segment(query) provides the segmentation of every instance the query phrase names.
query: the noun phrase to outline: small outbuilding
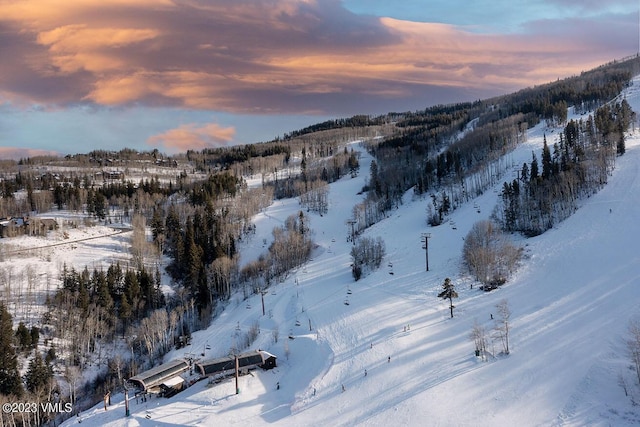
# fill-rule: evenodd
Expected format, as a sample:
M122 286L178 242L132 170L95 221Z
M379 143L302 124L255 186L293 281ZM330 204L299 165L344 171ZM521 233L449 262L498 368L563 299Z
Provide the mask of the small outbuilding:
M259 350L261 353L263 357L263 363L260 367L265 370L273 369L273 368L277 367L277 357L274 355L270 353L265 351Z
M168 398L176 394L181 391L185 388L185 380L181 376L177 376L169 379L160 384L161 393L164 397Z

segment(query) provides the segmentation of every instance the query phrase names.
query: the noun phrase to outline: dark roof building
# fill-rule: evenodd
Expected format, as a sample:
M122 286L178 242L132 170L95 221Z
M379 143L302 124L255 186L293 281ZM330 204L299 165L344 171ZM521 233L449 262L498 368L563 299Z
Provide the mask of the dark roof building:
M245 373L258 367L265 369L271 369L277 366L276 357L268 352L260 350L256 350L238 355L238 368L241 373ZM235 371L235 356L227 356L225 357L207 360L195 363L196 368L203 377L216 376L224 376L233 374Z
M163 383L189 370L190 366L188 362L182 359L178 359L155 367L137 375L127 381L140 391L149 391L151 388L158 387Z

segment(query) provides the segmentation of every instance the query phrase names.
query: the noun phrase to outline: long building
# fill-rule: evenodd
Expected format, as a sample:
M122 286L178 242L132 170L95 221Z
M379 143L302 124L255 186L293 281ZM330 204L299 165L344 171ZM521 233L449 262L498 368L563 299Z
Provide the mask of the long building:
M219 378L235 374L235 356L224 357L197 362L192 365L185 359L177 359L157 366L128 379L128 383L139 393L146 393L146 392L171 394L176 390L182 389L184 382L182 374L192 369L202 378L209 377ZM270 369L277 367L277 358L272 354L262 350L256 350L238 355L238 368L240 374L245 374L249 371L257 368Z
M160 388L161 384L171 380L190 369L190 364L185 360L177 359L160 365L139 374L129 379L128 382L140 392L144 392L151 391L155 388Z
M275 355L262 350L256 350L238 355L238 368L241 374L245 374L249 371L258 367L265 369L271 369L277 367L277 360ZM195 367L202 377L224 377L235 373L235 356L227 356L225 357L207 360L195 363Z

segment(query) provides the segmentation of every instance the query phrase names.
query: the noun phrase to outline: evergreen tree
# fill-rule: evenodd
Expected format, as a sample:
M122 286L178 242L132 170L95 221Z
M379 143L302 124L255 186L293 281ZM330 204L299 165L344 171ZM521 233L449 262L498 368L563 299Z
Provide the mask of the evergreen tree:
M551 153L546 140L546 136L544 136L542 156L542 179L547 180L552 176L553 172L553 163Z
M90 301L90 295L84 280L80 281L77 303L77 307L83 310L84 314L88 312Z
M106 277L108 289L110 294L114 297L122 295L123 289L123 275L122 270L119 263L109 265Z
M23 391L20 377L17 366L17 355L13 343L14 333L12 327L12 318L4 304L0 302L0 393L6 395L21 396Z
M503 199L505 228L510 231L516 230L516 223L519 213L519 185L517 180L513 180L512 184L504 182L502 195Z
M621 117L618 123L618 127L619 125L616 146L616 151L617 155L621 155L625 154L626 150L625 137L625 132L628 127L626 128L624 122Z
M56 354L55 347L52 345L48 350L45 357L45 363L48 365L50 365L52 361L54 361L55 360L57 356Z
M437 295L438 297L444 299L448 299L450 303L450 310L451 318L453 318L453 312L454 306L452 302L453 298L458 298L458 293L456 292L454 284L451 282L450 278L446 278L443 284L443 291Z
M538 164L537 157L534 152L533 154L532 152L532 158L530 172L530 180L532 181L536 181L539 176L539 168Z
M525 162L522 167L520 177L521 181L526 183L529 179L529 171L528 164Z
M97 304L110 311L113 305L113 300L109 288L107 281L107 277L103 270L94 270L91 279L93 291L93 295L97 297Z
M123 294L121 298L119 316L122 322L123 326L123 337L129 323L129 320L132 316L132 309L131 305L128 300L126 294Z
M35 393L43 390L53 378L53 372L51 366L45 363L37 349L35 352L34 358L29 362L27 371L24 378L28 390Z
M105 220L106 216L106 199L102 192L96 191L94 197L94 212L96 217L101 220Z
M372 160L370 167L370 188L374 190L377 196L382 196L382 186L378 174L378 166L375 160Z
M31 344L32 348L37 348L39 340L40 334L40 330L37 326L32 326L30 330Z
M175 240L178 238L176 237L181 235L181 228L180 217L174 204L169 206L167 214L165 221L165 225L164 230L166 230L167 236L169 243L175 245Z
M161 208L154 208L153 214L150 225L154 242L157 242L161 235L164 235L165 231L164 221L162 215Z
M25 350L31 348L31 335L29 331L24 322L20 322L15 333L18 343L20 350Z
M162 277L159 269L156 265L155 278L155 284L154 295L153 308L156 309L164 306L165 302L164 295L162 291Z
M348 165L351 176L353 177L357 176L358 171L359 167L359 162L357 157L352 149L351 153L348 159ZM326 178L325 181L327 181Z
M141 297L141 291L139 282L138 278L136 274L133 270L127 270L124 277L124 292L123 297L127 297L127 301L131 306L132 312L137 309L137 303Z
M201 269L203 269L203 264L202 260L203 256L203 249L196 243L193 222L188 218L185 240L186 271L187 275L185 281L186 286L192 290L196 290L198 286L198 281Z
M451 207L450 199L445 191L443 191L441 195L441 202L439 208L438 206L439 223L442 223L444 216L448 215L449 211L450 211Z
M301 177L305 187L305 191L308 191L308 181L306 153L306 147L303 147L302 150L301 172Z
M95 206L94 202L95 192L92 188L87 191L86 202L86 211L88 215L93 215L95 212Z

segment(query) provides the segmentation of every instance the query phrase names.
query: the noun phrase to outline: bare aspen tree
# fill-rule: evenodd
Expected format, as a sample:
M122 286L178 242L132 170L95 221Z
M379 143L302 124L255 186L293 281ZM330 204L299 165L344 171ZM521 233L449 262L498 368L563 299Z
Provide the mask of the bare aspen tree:
M619 384L622 388L625 394L625 396L629 396L629 392L627 382L622 372L621 371L618 375L618 386Z
M158 356L165 353L170 347L172 337L168 336L167 331L169 328L169 317L165 309L158 309L152 312L150 316L143 319L138 328L138 336L144 344L151 362Z
M508 355L510 351L509 347L510 319L511 313L507 299L502 299L496 306L497 312L497 316L495 320L495 326L494 330L496 331L498 337L502 343L503 347L503 352Z
M146 220L144 216L140 214L134 214L132 221L133 230L131 244L131 251L134 264L140 269L144 264L144 258L146 247L146 236L145 232L146 224Z
M494 288L504 283L517 264L520 258L521 250L510 243L506 237L493 222L487 220L476 222L465 238L463 249L463 258L471 273L488 289Z
M116 354L113 358L108 361L108 364L111 371L116 374L118 380L118 384L121 384L123 379L122 375L122 371L124 366L124 360L121 354Z
M28 265L26 269L27 281L27 293L25 298L27 305L26 319L27 323L31 323L31 312L37 307L36 294L35 290L37 283L37 273L32 265Z
M468 338L473 341L475 346L476 355L481 357L483 361L486 359L487 334L484 327L477 322L475 319L472 330Z
M259 334L260 334L260 330L259 321L256 319L251 325L247 333L247 340L248 344L247 347L251 345L257 339Z
M627 346L628 353L635 369L638 380L640 382L640 320L634 320L629 323L628 329L629 333L629 337L626 342Z
M379 237L376 238L362 237L357 239L351 250L350 254L352 258L352 274L356 282L364 275L380 267L382 261L386 252L384 241Z
M65 368L64 377L66 379L69 386L69 399L73 406L75 403L77 396L76 389L77 391L78 384L81 379L81 374L79 368L72 365L70 365Z
M304 190L300 190L300 204L309 211L312 211L321 214L326 214L328 210L328 202L329 186L324 180L315 180L307 184L308 190L305 192Z
M208 282L210 285L210 289L211 299L215 296L226 299L230 297L232 280L233 276L237 274L238 266L238 257L230 258L226 256L223 256L216 259L206 267ZM213 305L213 301L211 301L211 305Z

